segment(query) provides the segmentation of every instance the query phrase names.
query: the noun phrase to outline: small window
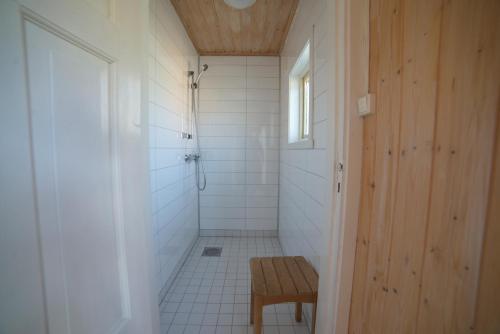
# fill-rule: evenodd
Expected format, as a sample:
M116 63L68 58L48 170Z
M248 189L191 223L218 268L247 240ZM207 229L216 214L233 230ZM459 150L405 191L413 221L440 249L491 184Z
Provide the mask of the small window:
M312 59L310 47L310 42L308 41L291 69L289 73L289 111L288 142L290 148L313 148L312 131L312 88L311 65L310 60Z

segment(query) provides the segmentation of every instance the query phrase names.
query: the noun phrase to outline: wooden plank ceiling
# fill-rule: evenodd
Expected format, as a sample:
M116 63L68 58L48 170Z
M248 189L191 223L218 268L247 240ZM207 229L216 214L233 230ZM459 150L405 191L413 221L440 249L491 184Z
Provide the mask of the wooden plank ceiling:
M286 39L287 34L297 8L298 0L257 0L255 4L248 8L241 10L235 9L225 4L223 0L171 0L196 49L200 55L279 55Z

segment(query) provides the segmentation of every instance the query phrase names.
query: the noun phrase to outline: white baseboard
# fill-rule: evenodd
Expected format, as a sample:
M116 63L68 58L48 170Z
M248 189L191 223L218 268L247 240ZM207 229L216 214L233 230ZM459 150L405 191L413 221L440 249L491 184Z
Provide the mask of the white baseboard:
M245 230L211 229L200 229L200 236L219 237L278 237L278 230Z
M165 283L161 290L160 289L159 298L159 304L161 304L170 289L182 266L183 266L189 255L196 243L198 239L199 235L196 235L193 239L190 244L175 267L172 273Z

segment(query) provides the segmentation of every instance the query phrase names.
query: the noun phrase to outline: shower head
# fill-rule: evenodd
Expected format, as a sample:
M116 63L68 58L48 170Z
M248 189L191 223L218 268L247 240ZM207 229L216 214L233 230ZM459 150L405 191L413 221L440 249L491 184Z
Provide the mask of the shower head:
M206 70L207 72L208 66L207 64L203 64L202 67L202 69L198 75L198 76L194 82L193 81L192 87L196 89L197 87L198 89L198 83L201 77Z

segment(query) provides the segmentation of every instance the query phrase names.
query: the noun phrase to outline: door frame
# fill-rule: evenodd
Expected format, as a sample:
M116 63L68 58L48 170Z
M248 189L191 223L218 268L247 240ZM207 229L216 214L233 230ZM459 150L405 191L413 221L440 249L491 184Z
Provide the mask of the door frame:
M329 0L328 11L330 19L329 34L331 39L330 54L333 64L330 71L330 86L333 90L329 100L333 108L333 114L331 128L334 134L330 139L334 141L332 150L333 170L331 170L334 188L340 183L340 193L336 189L332 189L332 200L328 233L324 259L322 265L326 268L322 272L323 276L320 280L317 332L341 334L347 333L348 329L355 258L359 209L361 193L363 126L363 119L357 114L357 99L368 94L369 84L369 0ZM343 164L343 169L339 171L339 163Z

